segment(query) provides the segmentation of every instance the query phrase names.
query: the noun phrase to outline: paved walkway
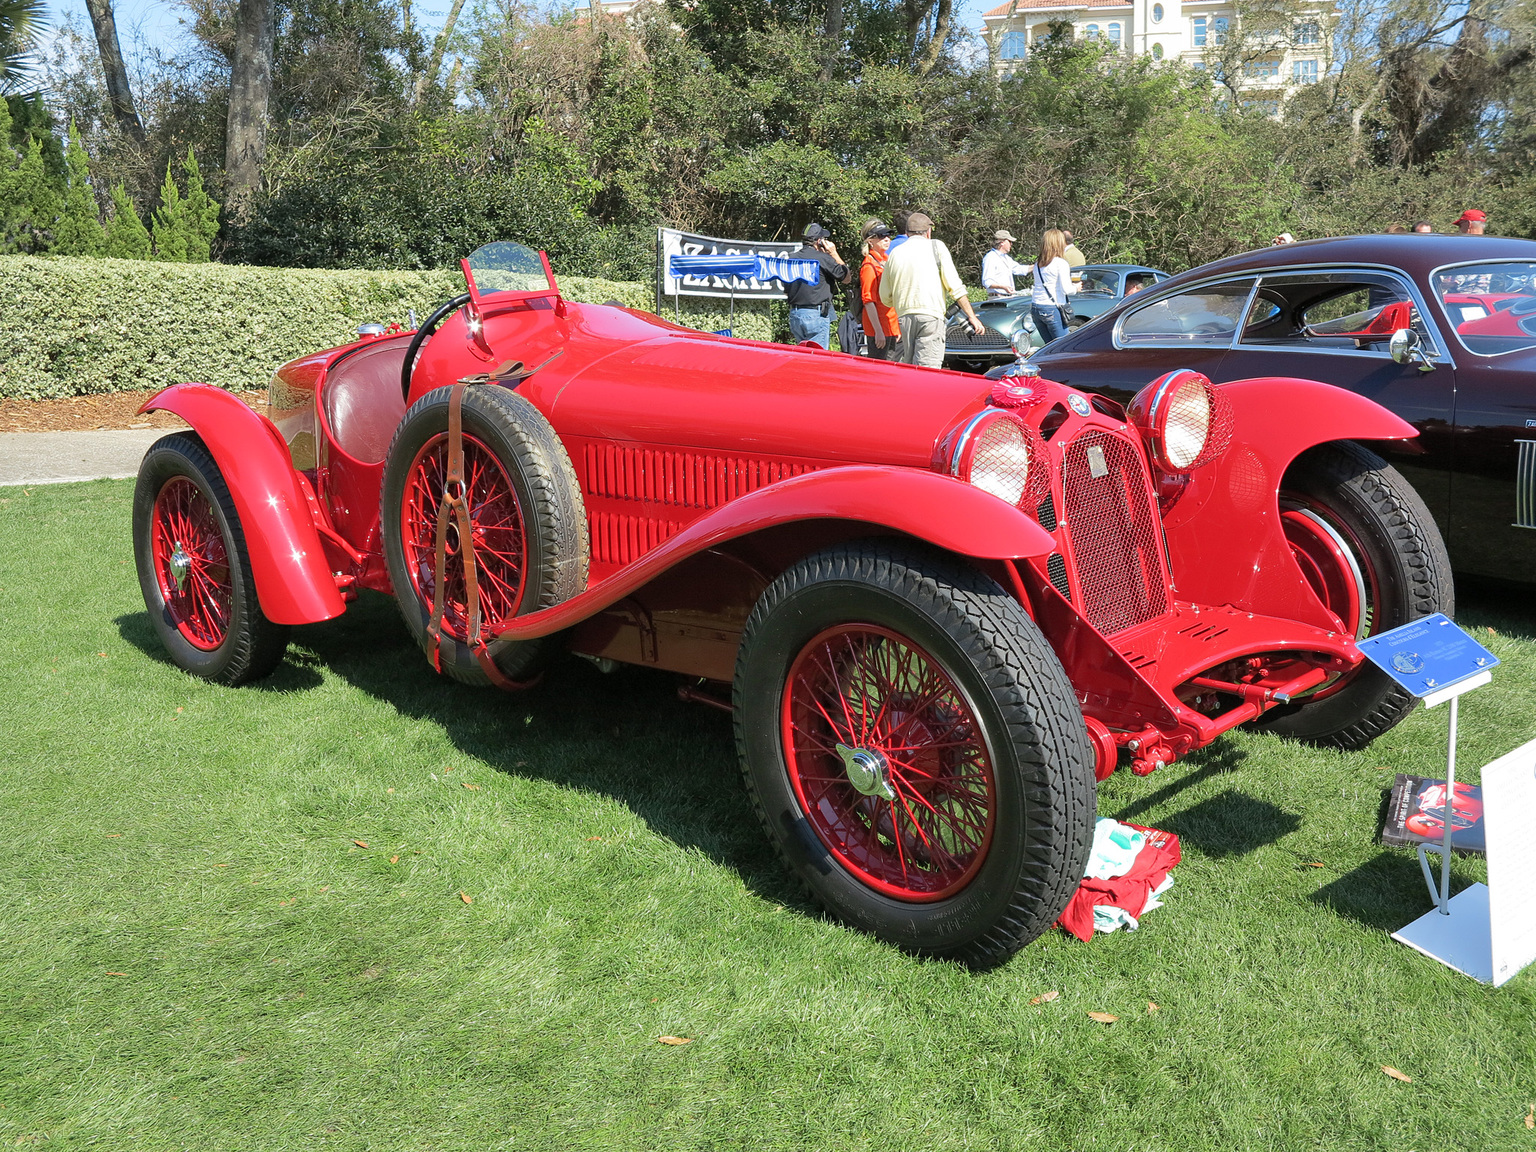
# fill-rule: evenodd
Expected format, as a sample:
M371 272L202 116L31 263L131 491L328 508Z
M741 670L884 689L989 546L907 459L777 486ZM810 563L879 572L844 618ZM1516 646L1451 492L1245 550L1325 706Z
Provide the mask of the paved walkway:
M175 430L158 429L0 434L0 486L56 483L135 476L144 453L151 444Z

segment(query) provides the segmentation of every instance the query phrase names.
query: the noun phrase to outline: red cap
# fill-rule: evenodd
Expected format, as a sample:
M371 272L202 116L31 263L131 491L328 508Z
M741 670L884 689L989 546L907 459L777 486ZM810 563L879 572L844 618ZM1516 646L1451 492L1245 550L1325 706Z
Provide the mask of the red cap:
M1468 222L1481 222L1486 221L1486 215L1482 210L1474 209L1466 209L1455 223Z

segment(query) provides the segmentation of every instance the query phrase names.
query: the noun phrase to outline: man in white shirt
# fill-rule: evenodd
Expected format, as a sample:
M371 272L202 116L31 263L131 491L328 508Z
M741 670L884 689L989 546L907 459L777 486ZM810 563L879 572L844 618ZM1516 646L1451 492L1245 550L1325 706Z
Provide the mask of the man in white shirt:
M1020 264L1011 257L1011 249L1016 240L1007 230L999 230L994 233L994 246L984 257L982 265L982 285L987 290L989 298L1010 297L1016 294L1015 277L1019 275L1032 275L1032 266Z
M973 310L946 245L931 238L933 223L925 213L915 212L907 219L908 241L890 253L879 286L881 301L896 312L900 329L903 362L933 368L941 368L944 356L946 299L958 303L974 332L979 335L985 330Z

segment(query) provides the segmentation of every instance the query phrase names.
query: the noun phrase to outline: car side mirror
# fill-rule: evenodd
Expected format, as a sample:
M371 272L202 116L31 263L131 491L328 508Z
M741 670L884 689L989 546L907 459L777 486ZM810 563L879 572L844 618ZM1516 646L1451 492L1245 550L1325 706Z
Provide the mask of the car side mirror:
M1392 333L1388 343L1388 352L1397 364L1416 363L1422 371L1433 371L1432 358L1427 354L1417 331L1411 328L1399 328Z

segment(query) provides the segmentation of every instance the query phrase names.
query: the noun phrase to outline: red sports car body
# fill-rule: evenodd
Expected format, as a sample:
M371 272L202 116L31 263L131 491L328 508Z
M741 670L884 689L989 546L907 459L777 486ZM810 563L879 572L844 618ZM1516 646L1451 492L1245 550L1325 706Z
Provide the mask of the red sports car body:
M264 674L282 658L286 626L333 619L365 588L394 596L432 664L463 681L525 688L558 650L700 677L734 713L744 772L768 834L818 898L836 914L901 946L979 964L998 962L1052 923L1082 876L1092 830L1094 785L1122 762L1143 774L1254 720L1302 738L1355 747L1398 721L1412 702L1361 661L1357 637L1450 606L1443 547L1410 488L1355 442L1412 437L1411 425L1353 393L1298 379L1253 379L1215 387L1191 372L1153 380L1130 407L1026 375L997 380L699 333L634 310L564 301L541 253L494 244L465 262L469 290L415 332L377 333L280 367L265 417L221 390L191 383L165 390L145 407L175 411L193 427L151 448L139 481L134 528L145 600L173 658L193 673L232 683Z

